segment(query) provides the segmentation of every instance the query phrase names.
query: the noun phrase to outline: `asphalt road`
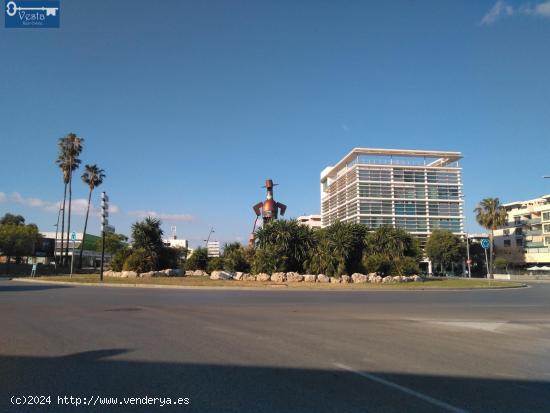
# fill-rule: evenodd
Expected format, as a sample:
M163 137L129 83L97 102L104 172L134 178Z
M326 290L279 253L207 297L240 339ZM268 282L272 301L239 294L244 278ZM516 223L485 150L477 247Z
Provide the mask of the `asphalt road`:
M0 281L0 412L161 412L165 411L218 412L550 412L550 284L538 284L522 289L483 291L369 291L365 292L185 290L126 288L71 287ZM190 398L188 405L128 405L124 397ZM50 404L17 406L11 404L10 397L50 396ZM96 406L58 405L58 396L76 396ZM116 406L101 405L99 398L118 397Z

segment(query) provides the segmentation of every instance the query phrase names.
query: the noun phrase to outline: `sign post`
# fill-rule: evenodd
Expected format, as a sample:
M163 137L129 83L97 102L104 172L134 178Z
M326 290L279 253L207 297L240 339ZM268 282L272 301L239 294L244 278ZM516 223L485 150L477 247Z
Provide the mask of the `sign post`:
M490 246L490 243L488 239L482 239L481 241L481 245L483 248L485 252L486 263L487 273L487 278L489 278L489 273L490 275L489 268L489 264L487 252Z
M109 199L106 192L102 192L101 197L101 224L102 244L102 248L100 270L100 281L103 282L104 254L105 256L105 235L108 228L108 203Z
M72 250L71 263L70 276L71 278L73 274L74 262L75 248L76 238L76 233L74 230L72 233L71 231Z

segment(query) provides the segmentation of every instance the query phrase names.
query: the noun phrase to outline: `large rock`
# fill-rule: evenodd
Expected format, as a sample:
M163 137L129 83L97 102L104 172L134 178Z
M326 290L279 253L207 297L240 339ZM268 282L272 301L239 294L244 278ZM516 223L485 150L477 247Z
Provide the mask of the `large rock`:
M265 282L270 280L271 278L271 276L269 274L265 273L260 273L256 275L256 281L260 281Z
M304 280L304 276L298 273L294 272L289 272L287 273L286 274L286 278L288 282L301 282Z
M185 276L194 276L194 271L192 270L186 270L185 272Z
M140 274L139 276L143 278L149 278L157 276L155 271L148 271L150 272L145 272Z
M366 283L368 279L369 278L365 275L360 273L356 273L352 274L351 278L354 284L355 283Z
M194 272L193 270L193 275L196 276L208 276L208 273L202 270L195 270Z
M393 282L397 282L398 283L402 282L402 278L404 277L398 276L394 276L393 278Z
M316 282L316 280L317 276L314 274L307 274L305 275L304 276L304 282Z
M243 281L254 281L256 280L256 276L253 274L247 273L243 273L242 278Z
M351 281L351 277L348 275L342 275L341 278L341 282L344 283L350 283Z
M326 283L330 282L330 277L327 276L323 274L319 274L318 276L317 274L317 282L322 283Z
M109 276L116 277L120 277L122 276L122 272L111 271L111 275Z
M382 283L392 283L393 281L393 277L391 276L386 276L382 279Z
M377 277L376 273L370 273L367 278L367 281L370 283L374 283L378 282L376 280L378 276Z
M412 276L412 281L417 282L423 282L423 278L417 275L413 275L415 276Z
M233 274L229 272L223 271L213 271L209 278L212 280L229 280L233 278Z
M383 279L383 277L379 275L375 277L374 280L375 283L382 283Z
M338 284L342 282L341 278L334 277L330 277L330 283Z
M282 272L276 272L271 275L271 281L276 282L285 282L286 280L286 274Z
M372 272L367 274L370 278L370 276L376 277L378 274L376 272Z
M136 278L138 276L137 272L133 271L122 271L121 277L126 278Z
M234 280L241 280L243 276L244 273L242 272L236 272L234 275Z

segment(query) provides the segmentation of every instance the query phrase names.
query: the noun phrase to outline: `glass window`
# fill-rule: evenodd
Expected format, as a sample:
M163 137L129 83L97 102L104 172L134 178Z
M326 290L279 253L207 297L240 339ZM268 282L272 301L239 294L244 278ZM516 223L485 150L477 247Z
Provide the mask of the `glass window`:
M541 215L543 216L543 221L550 221L550 212L545 212Z
M510 247L511 245L511 240L504 240L504 246L506 247Z
M430 219L430 226L431 230L436 229L445 229L449 230L453 232L460 232L460 218L441 218L439 219Z
M523 240L521 238L517 238L516 241L516 246L523 246Z

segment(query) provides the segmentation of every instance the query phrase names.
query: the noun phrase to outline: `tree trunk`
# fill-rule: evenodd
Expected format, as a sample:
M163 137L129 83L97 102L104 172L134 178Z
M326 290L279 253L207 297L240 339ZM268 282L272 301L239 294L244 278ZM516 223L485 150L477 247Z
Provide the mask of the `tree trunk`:
M62 221L61 236L61 240L60 251L59 260L60 266L64 266L63 254L64 240L64 235L65 213L66 199L67 187L67 183L65 183L64 188L64 194L62 212ZM54 255L55 253L56 247L55 249L54 247Z
M67 266L69 262L68 258L69 248L70 224L71 226L71 217L72 195L72 161L70 166L69 185L69 205L67 223L67 243L65 253L65 262Z
M89 214L90 204L91 202L92 188L90 188L88 200L87 210L84 227L79 256L79 269L82 269L82 261L84 244L86 233Z
M494 236L494 229L491 229L490 234L490 248L489 267L489 279L493 279L493 252L494 246L493 248Z

